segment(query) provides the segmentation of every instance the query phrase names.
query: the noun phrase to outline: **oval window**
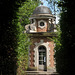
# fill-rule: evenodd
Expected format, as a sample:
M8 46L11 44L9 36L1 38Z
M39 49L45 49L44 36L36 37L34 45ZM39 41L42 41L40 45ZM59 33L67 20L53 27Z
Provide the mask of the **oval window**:
M45 25L44 22L40 22L40 26L44 26Z

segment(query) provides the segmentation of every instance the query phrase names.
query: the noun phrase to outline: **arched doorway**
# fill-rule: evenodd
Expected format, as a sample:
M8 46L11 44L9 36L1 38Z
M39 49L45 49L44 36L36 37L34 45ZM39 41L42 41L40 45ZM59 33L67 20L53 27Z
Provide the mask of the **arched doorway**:
M46 61L47 63L46 52L46 47L44 46L39 46L38 51L38 55L39 63L38 61L39 66L38 64L38 69L41 71L46 71L47 70Z

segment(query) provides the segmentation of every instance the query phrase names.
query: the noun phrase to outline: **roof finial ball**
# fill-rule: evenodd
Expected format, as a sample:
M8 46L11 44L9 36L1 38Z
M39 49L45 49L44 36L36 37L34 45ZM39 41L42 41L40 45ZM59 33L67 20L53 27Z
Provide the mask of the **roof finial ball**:
M43 5L43 2L41 2L41 5Z

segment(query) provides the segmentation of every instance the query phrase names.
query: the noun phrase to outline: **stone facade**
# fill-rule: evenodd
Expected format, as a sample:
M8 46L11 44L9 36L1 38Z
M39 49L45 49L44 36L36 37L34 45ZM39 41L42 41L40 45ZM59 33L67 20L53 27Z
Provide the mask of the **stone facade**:
M55 27L54 29L55 24L54 26L55 17L52 15L50 10L49 10L50 9L44 6L39 6L41 7L38 7L35 9L33 14L30 18L32 24L29 24L25 26L26 31L28 34L32 34L30 36L30 40L32 44L29 46L29 57L28 66L28 70L34 70L38 71L41 70L50 71L54 71L55 67L54 62L55 64L54 59L54 42L50 39L53 39L51 38L55 36L54 33L54 31ZM38 11L38 14L36 10L40 10L42 11ZM45 9L47 10L45 13ZM47 12L48 11L48 14ZM40 14L41 13L43 14Z
M31 67L35 67L38 66L37 62L39 61L37 59L39 58L36 58L36 55L38 55L37 52L38 54L37 50L38 52L38 47L41 45L45 46L47 49L47 55L48 61L47 59L48 65L47 63L48 67L54 67L54 45L53 41L49 40L51 39L46 38L42 38L36 39L38 38L33 38L32 41L32 45L30 47L30 53L29 58L30 58L29 62L30 62L29 66Z
M37 27L37 32L47 32L48 24L48 19L42 19L44 20L40 19L38 19L36 20L37 24L36 23ZM41 29L40 22L44 22L45 24L46 25L42 28Z

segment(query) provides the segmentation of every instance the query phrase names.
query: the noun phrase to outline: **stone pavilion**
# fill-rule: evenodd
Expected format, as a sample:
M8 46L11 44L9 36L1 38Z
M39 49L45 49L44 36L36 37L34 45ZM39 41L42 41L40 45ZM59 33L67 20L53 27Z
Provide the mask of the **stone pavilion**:
M26 32L26 33L30 34L30 40L32 44L29 46L29 57L28 66L28 70L35 71L53 71L53 72L55 71L55 67L54 54L54 42L52 41L52 37L53 37L57 36L55 34L56 30L56 26L55 21L56 18L53 14L52 16L51 10L47 7L42 5L37 7L36 7L34 11L33 12L33 13L29 19L30 19L31 22L32 23L25 26Z

